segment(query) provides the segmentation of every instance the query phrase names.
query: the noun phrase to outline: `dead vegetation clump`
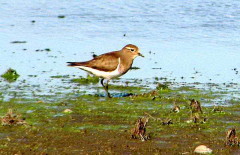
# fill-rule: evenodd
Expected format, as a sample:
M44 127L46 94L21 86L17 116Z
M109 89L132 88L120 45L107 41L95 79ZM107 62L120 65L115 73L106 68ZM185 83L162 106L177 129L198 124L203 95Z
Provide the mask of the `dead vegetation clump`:
M180 106L175 106L172 108L172 112L176 113L180 112Z
M158 122L159 120L161 123L161 125L168 125L173 124L172 120L169 118L164 119L164 120L160 118L156 118L146 112L144 113L148 116L142 117L140 117L135 124L134 128L131 129L131 134L133 139L141 139L143 141L149 140L150 138L150 136L146 134L146 127L148 122L150 118L153 119L153 120Z
M141 117L143 118L139 118L136 123L134 128L132 130L132 138L136 139L138 138L142 140L143 141L145 141L149 139L149 136L146 135L146 126L148 122L149 118L150 117Z
M213 110L211 111L216 113L218 112L220 113L223 112L224 112L222 107L218 106L214 106Z
M25 125L26 124L25 120L21 118L21 115L14 114L12 109L9 109L7 113L4 117L1 118L2 125L5 126L21 125Z
M168 125L173 124L172 120L169 118L165 119L163 122L162 120L162 125Z
M203 113L202 110L200 102L194 99L191 99L193 100L189 100L191 101L190 105L192 112L192 113L196 113L197 112L198 113L200 113L198 112Z
M236 129L234 128L230 129L226 132L226 138L225 145L228 146L239 146L240 144L238 137L236 135Z
M180 112L180 106L176 104L176 103L175 101L172 109L171 112L177 113Z
M160 118L156 118L149 114L150 113L145 112L145 114L149 116L149 118L151 118L155 121L160 121L162 125L168 125L173 124L172 120L169 118L162 119Z
M158 96L159 95L157 91L155 90L145 93L132 95L130 96L131 98L144 97L152 97L152 100L155 100Z
M190 118L192 122L197 123L205 123L207 119L201 116L203 113L202 108L200 102L194 99L191 99L193 100L189 100L191 101L190 106L191 110L191 114Z

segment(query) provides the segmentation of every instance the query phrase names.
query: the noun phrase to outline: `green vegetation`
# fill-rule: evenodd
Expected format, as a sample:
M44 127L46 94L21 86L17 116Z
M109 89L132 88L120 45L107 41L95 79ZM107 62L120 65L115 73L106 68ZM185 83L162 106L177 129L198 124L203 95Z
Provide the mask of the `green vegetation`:
M99 82L99 78L95 76L92 76L88 75L87 78L79 77L81 78L72 79L72 83L73 82L81 84L91 84L89 83L95 84Z
M9 68L11 69L9 69L3 74L0 76L3 78L7 81L10 82L15 82L18 78L20 76L16 71L16 70Z
M13 41L10 43L14 44L23 43L27 43L27 41Z
M58 18L65 18L65 16L63 15L59 15Z
M162 90L168 90L169 88L168 83L165 82L164 84L160 83L159 82L156 88L156 89L161 91Z
M69 78L69 75L54 75L56 76L51 76L51 78L59 78L57 79Z
M237 147L232 147L224 146L225 140L225 133L230 128L235 127L238 133L240 127L239 122L240 114L239 112L240 104L239 100L230 99L228 106L214 106L213 101L222 99L227 93L215 93L209 90L199 89L188 87L171 88L170 85L157 85L157 88L153 90L148 90L144 88L127 86L125 92L134 91L134 95L127 97L120 97L110 99L93 95L83 95L69 99L63 98L56 102L52 96L45 96L46 101L36 98L31 99L15 98L8 101L0 101L0 115L2 119L8 115L12 117L17 116L20 120L24 120L24 124L11 126L0 126L1 133L0 146L0 153L19 154L23 153L28 154L96 154L100 153L107 154L122 154L126 152L132 154L137 152L141 154L163 154L167 152L170 154L192 154L195 147L201 144L206 145L212 149L214 154L233 154ZM151 139L143 142L139 139L131 139L131 130L135 125L139 117L150 117L146 127L146 133ZM193 98L198 101L203 105L209 106L202 106L202 111L197 114L190 105ZM113 88L122 92L125 86L109 86ZM180 106L180 112L173 112L174 106ZM199 120L194 123L195 118ZM14 110L9 112L9 108Z

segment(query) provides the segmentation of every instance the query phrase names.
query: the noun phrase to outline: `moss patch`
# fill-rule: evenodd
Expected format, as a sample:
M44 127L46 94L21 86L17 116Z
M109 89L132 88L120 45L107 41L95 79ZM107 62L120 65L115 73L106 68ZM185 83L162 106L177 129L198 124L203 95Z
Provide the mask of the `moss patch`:
M80 77L81 78L72 79L71 81L76 83L83 84L91 84L89 83L95 84L99 82L99 78L95 76L91 76L89 74L86 78Z
M11 69L9 69L3 74L0 76L3 78L7 81L10 82L15 82L18 78L20 76L16 71L16 70L9 68Z
M235 127L237 132L240 130L239 121L240 116L239 111L240 106L238 100L231 99L228 106L215 106L211 103L217 99L221 99L222 96L211 91L207 91L203 89L184 87L149 90L139 87L133 87L127 86L134 91L136 95L122 98L111 98L97 97L93 95L83 95L69 99L63 98L56 102L51 96L44 96L52 102L38 100L37 98L31 99L18 98L7 101L0 101L0 115L5 116L7 109L12 109L17 111L25 120L28 126L0 126L1 133L0 136L0 153L18 154L22 153L29 154L97 154L133 154L137 152L140 154L192 154L195 147L201 144L206 145L213 150L213 154L233 154L239 147L224 147L226 132L230 128ZM150 117L145 128L146 134L150 139L144 142L139 139L132 139L132 134L131 130L136 126L136 121L143 117ZM193 98L201 102L203 113L199 113L199 118L206 118L206 121L199 121L195 123L191 119L192 110L190 104ZM176 105L180 107L180 111L176 113L171 110ZM122 91L121 86L116 86L114 89ZM65 109L71 109L71 113L66 113ZM203 106L208 103L211 106Z

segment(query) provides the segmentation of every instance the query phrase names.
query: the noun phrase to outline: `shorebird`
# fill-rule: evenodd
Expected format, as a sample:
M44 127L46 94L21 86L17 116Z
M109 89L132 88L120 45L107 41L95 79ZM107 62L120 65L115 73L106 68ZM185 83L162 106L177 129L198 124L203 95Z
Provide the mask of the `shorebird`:
M108 97L111 98L111 96L109 92L108 91L108 83L111 79L119 77L123 75L128 72L128 71L131 67L134 59L138 56L140 56L144 57L140 52L139 48L137 46L130 44L129 44L125 46L120 50L119 51L115 51L103 54L95 57L91 60L83 62L67 62L69 67L75 67L86 71L98 77L102 78L101 83ZM106 84L104 84L104 79L108 80L107 81Z

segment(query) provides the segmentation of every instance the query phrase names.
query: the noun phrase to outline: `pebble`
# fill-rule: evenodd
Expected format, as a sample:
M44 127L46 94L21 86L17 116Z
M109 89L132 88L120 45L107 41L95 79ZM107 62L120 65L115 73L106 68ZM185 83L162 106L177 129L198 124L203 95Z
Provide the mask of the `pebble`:
M195 153L204 154L211 154L212 153L212 149L209 148L204 145L200 145L196 147L194 151Z
M71 113L74 112L70 109L66 109L62 112L67 113Z

